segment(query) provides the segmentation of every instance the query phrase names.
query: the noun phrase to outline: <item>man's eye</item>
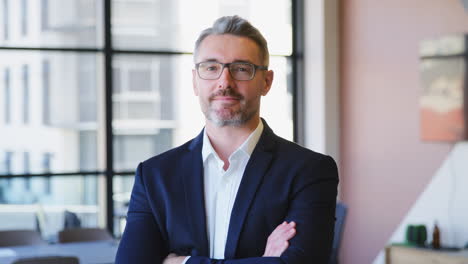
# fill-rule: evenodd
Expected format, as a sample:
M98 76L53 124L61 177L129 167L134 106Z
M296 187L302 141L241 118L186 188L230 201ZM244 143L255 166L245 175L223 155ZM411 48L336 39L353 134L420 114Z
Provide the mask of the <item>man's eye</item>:
M249 68L244 66L238 66L234 68L234 71L237 72L249 72Z
M217 71L218 67L216 66L208 66L204 69L207 71Z

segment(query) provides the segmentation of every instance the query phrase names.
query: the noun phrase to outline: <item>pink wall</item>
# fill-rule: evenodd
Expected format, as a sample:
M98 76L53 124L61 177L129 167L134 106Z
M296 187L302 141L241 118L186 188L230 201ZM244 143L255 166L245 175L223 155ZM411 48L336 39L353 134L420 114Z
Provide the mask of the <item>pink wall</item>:
M451 33L468 32L468 11L464 10L459 0L343 0L341 4L341 97L342 152L341 177L341 197L349 206L349 210L341 253L342 264L363 264L370 263L384 246L392 233L441 164L451 147L451 144L421 142L419 135L419 122L418 103L420 87L418 51L420 40L433 38Z

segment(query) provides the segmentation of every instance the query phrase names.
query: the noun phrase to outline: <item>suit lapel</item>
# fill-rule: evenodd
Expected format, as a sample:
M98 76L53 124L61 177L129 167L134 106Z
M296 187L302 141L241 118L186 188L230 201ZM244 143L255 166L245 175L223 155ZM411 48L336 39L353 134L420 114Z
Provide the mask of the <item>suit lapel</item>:
M235 258L238 241L251 204L266 172L270 166L273 155L271 149L274 145L274 134L263 119L264 126L264 130L260 139L255 149L250 158L245 170L236 198L231 215L228 232L225 250L225 258L228 259Z
M189 217L188 221L191 227L193 241L195 246L199 250L195 252L192 251L192 255L205 256L209 256L206 223L206 215L204 197L203 165L201 152L203 141L203 130L193 141L190 145L188 159L183 164L187 167L183 170L185 171L183 184L185 193L185 198L188 210L187 214Z

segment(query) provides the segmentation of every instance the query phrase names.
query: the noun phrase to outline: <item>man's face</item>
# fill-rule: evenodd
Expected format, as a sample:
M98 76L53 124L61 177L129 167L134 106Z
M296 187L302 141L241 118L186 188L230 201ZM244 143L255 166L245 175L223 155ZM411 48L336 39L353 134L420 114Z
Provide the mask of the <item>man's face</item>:
M199 96L200 105L207 120L218 126L238 126L243 125L252 120L259 117L260 99L262 95L266 95L270 89L273 78L273 71L257 70L253 80L244 81L240 81L233 79L229 71L228 67L225 67L218 80L205 80L200 78L195 70L193 70L193 84L195 95ZM222 63L243 62L248 62L257 65L263 66L263 62L260 59L259 52L259 48L253 40L228 34L222 35L211 35L205 38L200 44L197 55L195 59L196 63L208 61L214 61Z

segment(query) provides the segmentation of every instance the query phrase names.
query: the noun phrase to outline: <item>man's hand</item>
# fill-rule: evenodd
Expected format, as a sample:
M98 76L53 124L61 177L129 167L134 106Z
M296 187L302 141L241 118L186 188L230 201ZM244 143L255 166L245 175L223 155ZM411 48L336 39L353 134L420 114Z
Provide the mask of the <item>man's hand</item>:
M164 259L163 264L181 264L185 260L186 256L179 256L173 253L171 253Z
M280 257L283 252L288 248L289 244L288 240L290 240L296 233L296 226L295 222L291 221L290 223L284 222L275 228L275 229L270 235L267 240L267 243L264 255L264 257ZM171 253L164 259L163 264L181 264L185 260L186 256L179 256L173 253Z
M277 227L270 235L268 238L266 247L265 252L263 256L266 257L278 257L288 248L289 244L288 240L290 240L296 234L295 223L291 221L290 223L284 222Z

